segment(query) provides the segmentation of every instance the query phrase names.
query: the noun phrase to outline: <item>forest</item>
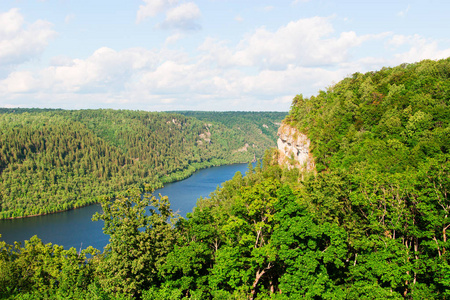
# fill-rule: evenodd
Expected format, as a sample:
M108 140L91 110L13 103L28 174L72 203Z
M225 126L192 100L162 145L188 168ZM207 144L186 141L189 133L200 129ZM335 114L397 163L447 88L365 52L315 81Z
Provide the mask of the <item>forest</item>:
M10 245L0 242L0 295L7 299L343 299L448 299L450 295L450 243L448 239L450 199L450 58L437 61L429 60L387 68L363 74L356 73L312 97L295 96L289 113L283 122L297 128L310 137L316 170L308 173L298 169L278 165L277 149L267 150L262 160L244 174L237 173L207 198L199 199L193 211L184 219L172 213L168 197L157 197L138 188L122 191L101 198L103 213L94 215L92 219L104 222L104 232L111 238L104 250L88 248L79 252L56 245L43 244L37 236L21 244Z
M277 127L286 114L277 112L227 113L216 112L204 113L186 112L187 116L175 113L153 113L140 111L110 110L81 110L77 111L26 109L0 109L0 218L11 218L38 215L80 207L97 202L102 196L125 190L135 185L155 189L166 183L186 178L198 169L213 166L251 161L262 157L265 149L275 146ZM194 114L203 115L202 119L195 118Z

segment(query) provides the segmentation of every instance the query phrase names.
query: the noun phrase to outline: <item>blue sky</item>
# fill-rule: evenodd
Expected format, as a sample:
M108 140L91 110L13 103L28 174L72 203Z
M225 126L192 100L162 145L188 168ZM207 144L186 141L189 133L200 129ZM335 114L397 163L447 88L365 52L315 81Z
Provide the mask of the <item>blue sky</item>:
M450 2L441 0L415 1L392 0L388 1L266 0L119 0L76 0L1 0L0 5L0 107L28 107L73 109L106 108L155 111L178 110L216 110L287 111L295 94L314 95L353 73L378 70L383 67L415 62L425 59L442 59L450 56Z

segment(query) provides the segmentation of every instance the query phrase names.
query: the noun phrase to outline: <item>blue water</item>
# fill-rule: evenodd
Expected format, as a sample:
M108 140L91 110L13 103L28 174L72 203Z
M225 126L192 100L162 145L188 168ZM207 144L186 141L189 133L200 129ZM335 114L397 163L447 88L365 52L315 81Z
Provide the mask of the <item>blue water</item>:
M75 247L76 249L85 248L89 246L102 250L108 242L109 237L102 233L103 221L92 222L91 219L93 214L102 210L99 204L89 206L69 211L42 216L10 220L0 220L0 233L2 236L0 239L12 245L16 240L22 242L29 239L35 234L45 243L49 243L61 245L65 248ZM167 184L164 188L157 190L153 193L156 197L159 193L163 196L168 196L173 211L178 213L185 218L187 212L191 212L196 203L197 199L201 197L207 197L213 192L224 182L232 178L237 171L241 172L243 176L247 170L247 164L236 164L234 165L222 166L200 170L187 179L178 182Z

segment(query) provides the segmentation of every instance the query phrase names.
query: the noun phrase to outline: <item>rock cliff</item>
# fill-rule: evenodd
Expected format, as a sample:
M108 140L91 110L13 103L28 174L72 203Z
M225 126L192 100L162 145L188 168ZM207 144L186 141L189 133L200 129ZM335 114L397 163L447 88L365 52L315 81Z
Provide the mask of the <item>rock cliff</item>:
M313 171L315 167L314 161L312 156L310 152L310 141L306 135L298 131L297 129L286 124L282 124L278 131L278 139L277 143L279 152L278 159L278 163L281 165L286 165L289 169L293 168L297 168L302 169L308 171Z

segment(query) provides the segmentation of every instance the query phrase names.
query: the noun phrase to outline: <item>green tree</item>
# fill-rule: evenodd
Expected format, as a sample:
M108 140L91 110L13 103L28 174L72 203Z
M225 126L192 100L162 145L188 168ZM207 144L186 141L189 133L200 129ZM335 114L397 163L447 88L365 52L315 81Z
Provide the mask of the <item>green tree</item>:
M105 248L104 257L99 263L97 270L100 283L106 292L137 296L144 290L155 284L159 284L158 269L162 264L167 253L172 249L175 236L172 226L170 222L174 216L167 197L156 198L146 191L143 195L139 189L128 190L125 194L102 199L103 214L96 213L92 219L104 221L104 233L110 236L109 244Z
M278 202L276 206L277 211L273 218L276 224L273 235L271 237L271 242L276 249L279 276L278 281L281 294L276 298L291 299L295 298L318 299L345 299L345 293L342 287L347 269L345 261L347 254L347 236L344 230L335 223L326 222L318 222L313 213L307 210L306 206L298 203L302 200L295 196L289 187L285 186L278 190Z

